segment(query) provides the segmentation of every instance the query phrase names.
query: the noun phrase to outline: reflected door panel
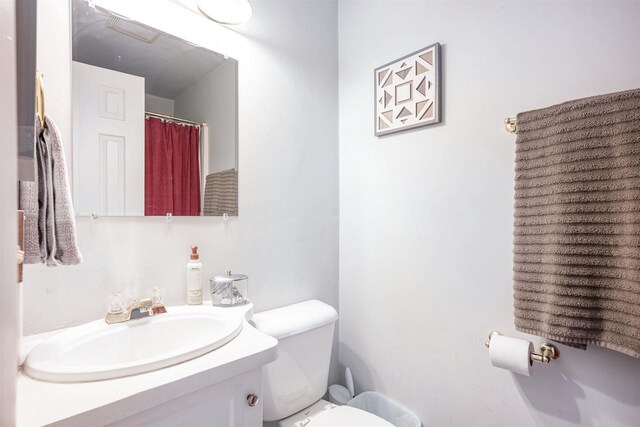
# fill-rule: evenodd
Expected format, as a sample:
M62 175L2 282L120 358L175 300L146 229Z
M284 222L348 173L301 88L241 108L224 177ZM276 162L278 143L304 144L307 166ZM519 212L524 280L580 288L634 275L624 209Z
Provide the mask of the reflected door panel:
M75 205L80 215L115 215L144 216L144 136L145 79L140 77L73 61L73 72L74 132L73 131Z

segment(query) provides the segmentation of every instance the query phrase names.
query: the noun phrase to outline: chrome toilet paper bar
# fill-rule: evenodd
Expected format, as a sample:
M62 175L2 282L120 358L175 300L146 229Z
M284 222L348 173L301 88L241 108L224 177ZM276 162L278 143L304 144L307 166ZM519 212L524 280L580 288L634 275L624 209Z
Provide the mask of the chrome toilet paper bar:
M540 348L540 353L536 353L534 352L530 353L530 360L546 364L551 363L551 361L558 359L560 354L559 350L555 345L548 343L543 343ZM496 335L503 335L498 331L490 331L488 338L485 342L485 347L489 348L490 346L492 337Z

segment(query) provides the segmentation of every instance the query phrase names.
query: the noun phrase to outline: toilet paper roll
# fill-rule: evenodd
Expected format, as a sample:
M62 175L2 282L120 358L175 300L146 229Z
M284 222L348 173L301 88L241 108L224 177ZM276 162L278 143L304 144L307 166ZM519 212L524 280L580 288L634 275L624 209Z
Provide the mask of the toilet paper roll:
M530 341L499 335L491 337L489 349L491 364L496 367L509 370L516 373L527 376L531 376L532 360L531 362L530 355L533 350L533 345Z

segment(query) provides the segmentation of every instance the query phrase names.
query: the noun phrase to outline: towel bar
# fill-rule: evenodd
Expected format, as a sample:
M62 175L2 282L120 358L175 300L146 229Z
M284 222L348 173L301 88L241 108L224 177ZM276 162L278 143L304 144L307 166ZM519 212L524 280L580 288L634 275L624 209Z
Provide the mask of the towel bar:
M543 343L540 348L540 353L536 353L534 352L530 353L530 357L531 361L534 361L547 364L551 363L551 361L558 359L560 354L559 350L555 345L548 343ZM489 348L492 337L496 335L503 335L497 331L493 331L489 333L488 340L485 341L485 347Z

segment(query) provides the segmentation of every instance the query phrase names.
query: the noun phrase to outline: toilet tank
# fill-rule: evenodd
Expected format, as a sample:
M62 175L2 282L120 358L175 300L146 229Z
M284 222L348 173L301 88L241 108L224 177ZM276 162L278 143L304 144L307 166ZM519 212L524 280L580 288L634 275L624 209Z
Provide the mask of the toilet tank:
M279 359L263 367L263 395L264 421L271 421L283 419L301 410L319 400L326 393L334 329L338 315L334 308L318 300L311 300L255 314L252 319L252 324L259 330L278 339Z

